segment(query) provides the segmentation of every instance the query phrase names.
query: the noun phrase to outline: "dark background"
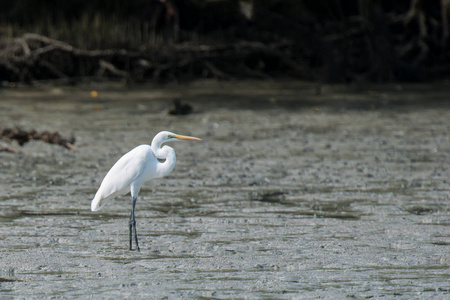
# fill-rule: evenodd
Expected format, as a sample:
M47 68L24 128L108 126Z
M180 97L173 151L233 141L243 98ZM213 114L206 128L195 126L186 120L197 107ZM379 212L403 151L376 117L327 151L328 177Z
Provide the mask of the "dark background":
M253 0L141 0L123 1L115 0L67 1L49 0L43 1L20 0L1 2L0 80L31 82L42 79L119 78L131 81L180 81L201 78L231 79L236 78L293 78L312 81L333 82L421 82L448 78L450 74L448 43L450 1L393 0Z

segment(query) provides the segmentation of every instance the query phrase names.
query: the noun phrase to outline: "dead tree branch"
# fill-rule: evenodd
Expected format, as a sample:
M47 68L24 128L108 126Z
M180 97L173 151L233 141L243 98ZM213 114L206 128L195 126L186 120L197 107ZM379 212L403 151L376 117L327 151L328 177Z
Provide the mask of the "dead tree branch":
M61 136L58 132L53 132L45 131L39 132L35 130L24 130L20 128L16 127L17 128L5 128L0 131L0 138L8 141L12 140L16 140L20 146L22 146L31 140L41 140L47 143L52 144L59 145L64 147L70 150L75 151L76 149L73 144L75 143L75 139L73 136L69 138L65 138ZM15 151L14 148L11 148L14 151L8 150L11 152Z

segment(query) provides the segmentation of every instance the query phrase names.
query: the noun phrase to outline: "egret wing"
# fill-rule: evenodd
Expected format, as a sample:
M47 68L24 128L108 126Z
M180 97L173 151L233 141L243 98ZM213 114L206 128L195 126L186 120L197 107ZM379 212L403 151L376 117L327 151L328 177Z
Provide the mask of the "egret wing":
M150 146L142 145L135 148L121 157L113 166L109 171L103 180L97 193L92 201L91 208L94 211L99 210L104 205L104 201L127 193L130 191L130 185L133 181L138 180L145 170L147 157L151 152Z

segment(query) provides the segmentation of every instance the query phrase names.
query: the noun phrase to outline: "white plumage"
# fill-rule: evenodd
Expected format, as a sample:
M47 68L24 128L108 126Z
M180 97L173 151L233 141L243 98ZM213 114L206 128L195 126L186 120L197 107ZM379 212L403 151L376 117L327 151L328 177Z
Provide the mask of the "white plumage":
M151 145L140 145L128 152L119 159L108 172L102 182L94 198L91 203L91 210L96 211L100 210L108 200L131 192L132 200L132 207L130 219L130 250L132 250L132 230L134 230L136 244L138 251L139 249L134 215L136 202L140 189L143 184L151 179L165 176L171 172L175 166L176 160L175 150L168 146L160 146L166 142L176 140L194 140L198 141L202 139L192 137L179 135L166 131L162 131L156 135L152 141Z

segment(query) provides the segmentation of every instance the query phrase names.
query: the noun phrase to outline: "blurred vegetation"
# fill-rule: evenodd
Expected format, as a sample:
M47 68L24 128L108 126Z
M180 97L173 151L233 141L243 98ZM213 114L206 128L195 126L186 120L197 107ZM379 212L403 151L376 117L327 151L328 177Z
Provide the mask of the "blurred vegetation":
M81 49L93 49L126 48L132 50L136 50L173 41L170 37L175 26L182 29L182 34L176 41L198 41L206 34L216 32L224 38L229 38L237 29L235 21L241 18L237 0L183 0L179 1L161 0L134 0L130 1L116 0L93 0L89 1L73 0L62 1L54 0L35 1L29 0L5 1L1 14L0 28L3 37L13 37L30 32L39 34L69 43Z
M146 67L145 71L139 70L139 80L155 79L176 80L182 77L253 78L276 78L291 77L309 80L322 80L331 82L374 81L422 81L448 77L450 73L448 41L450 0L433 1L423 0L182 0L93 0L89 1L75 0L18 0L14 1L1 1L0 22L0 32L3 42L3 51L0 55L0 80L33 80L67 76L92 76L98 74L99 62L90 58L97 57L111 72L99 72L115 76L126 73L133 77L135 73L132 66L139 59L139 65L160 65L175 60L170 67ZM67 55L67 50L58 64L68 60L71 64L78 63L81 56L87 54L90 66L78 71L72 66L70 70L56 70L51 57L42 57L48 70L35 72L36 60L26 62L18 58L21 52L6 41L21 37L27 33L34 33L71 45L79 50L112 49L122 49L134 51L130 58L126 53L119 59L118 54L110 55L77 52L75 60ZM34 45L27 45L31 54L44 45L34 41ZM28 64L27 75L14 70L22 64ZM28 51L26 46L23 53Z

